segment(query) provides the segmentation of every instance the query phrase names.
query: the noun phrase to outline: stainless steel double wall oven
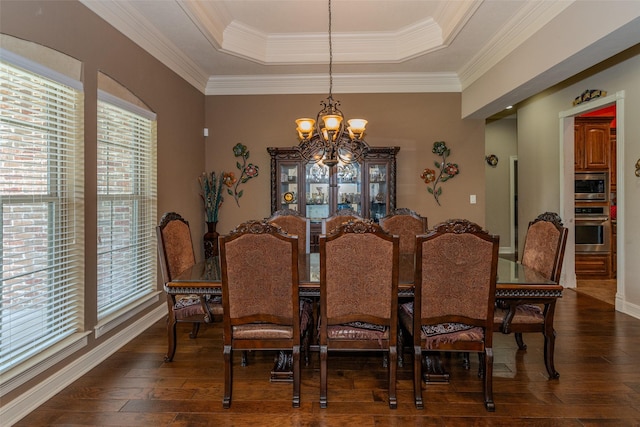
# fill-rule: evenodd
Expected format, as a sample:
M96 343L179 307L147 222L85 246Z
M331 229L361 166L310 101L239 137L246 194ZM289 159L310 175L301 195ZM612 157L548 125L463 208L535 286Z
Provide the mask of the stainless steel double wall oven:
M608 191L609 185L607 172L575 172L575 233L576 253L610 253L611 220L610 216Z

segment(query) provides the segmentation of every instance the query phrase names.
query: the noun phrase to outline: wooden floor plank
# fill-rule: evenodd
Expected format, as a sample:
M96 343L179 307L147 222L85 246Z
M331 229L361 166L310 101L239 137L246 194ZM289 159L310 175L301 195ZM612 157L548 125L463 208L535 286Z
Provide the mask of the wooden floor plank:
M165 321L159 322L20 421L17 426L73 425L96 426L254 426L258 425L349 426L561 426L640 426L640 320L614 311L612 305L567 289L557 306L556 321L557 337L555 361L561 378L549 381L543 361L543 340L540 334L525 334L526 351L518 350L513 336L495 335L494 387L495 413L486 412L482 403L482 383L478 376L478 359L472 355L470 370L464 370L459 356L442 357L451 373L450 384L429 384L424 387L425 410L417 410L413 403L412 365L410 351L404 367L398 369L398 410L389 410L386 377L379 354L329 354L328 409L319 408L319 355L313 354L310 366L302 368L301 407L294 409L291 404L291 384L269 382L269 374L274 357L273 353L251 352L248 367L241 367L236 354L232 407L226 410L222 408L222 329L220 323L203 327L197 339L188 339L189 325L179 325L178 349L173 363L163 362L166 349Z

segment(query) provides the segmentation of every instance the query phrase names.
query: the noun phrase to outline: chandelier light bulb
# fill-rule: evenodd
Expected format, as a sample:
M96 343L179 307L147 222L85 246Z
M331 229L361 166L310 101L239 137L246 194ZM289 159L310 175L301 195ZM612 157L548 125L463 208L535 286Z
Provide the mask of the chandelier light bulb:
M352 130L356 133L363 133L368 122L367 120L361 119L349 119L348 123Z
M342 121L342 117L338 115L326 115L323 117L323 121L326 129L330 131L335 131L339 130Z

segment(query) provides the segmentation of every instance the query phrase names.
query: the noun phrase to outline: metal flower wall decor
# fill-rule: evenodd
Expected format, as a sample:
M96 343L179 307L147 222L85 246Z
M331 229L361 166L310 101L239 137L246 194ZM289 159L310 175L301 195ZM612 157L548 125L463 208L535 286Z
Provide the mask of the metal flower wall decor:
M250 154L245 145L238 143L233 148L234 156L242 159L242 162L237 161L236 166L240 171L240 177L236 178L233 172L225 173L223 177L224 183L228 187L227 191L229 195L233 196L238 206L239 206L239 199L243 194L243 190L239 190L239 186L258 176L259 172L259 167L251 163L246 164Z
M447 158L450 154L450 150L444 141L434 141L432 152L441 157L441 161L436 160L434 163L436 169L425 168L420 177L428 186L427 191L433 195L438 205L441 205L439 199L442 193L442 187L438 185L445 182L459 174L459 169L458 164L447 162ZM438 171L436 175L436 170Z

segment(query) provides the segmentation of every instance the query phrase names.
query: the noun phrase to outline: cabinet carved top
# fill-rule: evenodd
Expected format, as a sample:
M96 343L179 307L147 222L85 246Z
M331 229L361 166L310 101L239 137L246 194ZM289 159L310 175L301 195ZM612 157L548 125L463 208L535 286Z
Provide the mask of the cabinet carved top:
M267 147L267 151L273 159L286 160L300 160L301 156L297 147ZM366 159L384 159L394 157L399 152L400 148L396 146L394 147L369 147L369 149L364 157Z

